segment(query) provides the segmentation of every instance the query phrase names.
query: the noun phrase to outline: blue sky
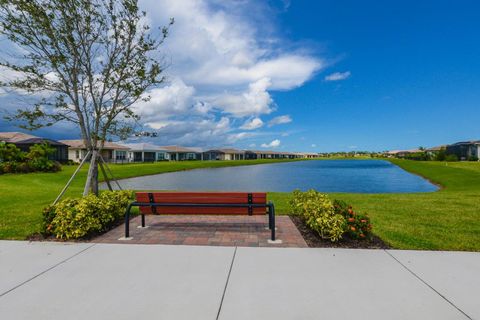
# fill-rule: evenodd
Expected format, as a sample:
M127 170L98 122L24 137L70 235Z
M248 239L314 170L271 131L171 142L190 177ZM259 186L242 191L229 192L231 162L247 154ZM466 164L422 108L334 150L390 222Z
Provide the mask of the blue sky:
M136 107L147 129L159 132L159 137L150 142L161 144L179 144L204 147L234 146L242 148L302 151L337 151L368 150L377 151L435 145L469 139L480 139L480 3L473 1L317 1L235 1L231 2L213 1L167 0L158 2L144 0L140 3L147 12L152 25L163 25L172 15L177 20L161 53L170 61L167 86L150 90L151 102ZM75 138L79 135L66 124L36 133L55 138ZM4 109L14 109L15 96L0 92L0 101ZM3 120L0 124L2 130L15 130Z

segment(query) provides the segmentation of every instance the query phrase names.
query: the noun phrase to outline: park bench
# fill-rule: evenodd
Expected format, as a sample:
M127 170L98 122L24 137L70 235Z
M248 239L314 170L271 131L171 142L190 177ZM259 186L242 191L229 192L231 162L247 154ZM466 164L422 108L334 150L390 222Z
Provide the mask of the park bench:
M136 200L128 205L125 216L125 238L129 239L129 230L130 212L132 207L139 207L142 227L145 227L145 215L247 215L263 215L268 214L269 228L271 231L271 240L275 242L275 210L272 202L267 202L266 193L226 192L136 192Z

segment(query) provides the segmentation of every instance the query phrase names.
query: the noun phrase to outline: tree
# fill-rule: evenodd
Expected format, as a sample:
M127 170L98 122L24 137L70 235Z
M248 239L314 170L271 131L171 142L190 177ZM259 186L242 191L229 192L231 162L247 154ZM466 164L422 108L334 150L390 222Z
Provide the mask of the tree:
M173 19L155 36L145 22L146 13L139 10L137 0L0 0L0 34L22 49L21 59L6 55L0 59L0 66L17 74L15 79L1 83L2 86L34 94L37 98L33 106L23 106L15 113L5 117L10 120L19 121L22 128L32 130L64 121L72 122L79 130L86 147L92 154L84 194L90 191L98 195L98 161L105 141L114 135L124 138L131 134L138 118L132 107L136 102L150 99L146 93L149 89L164 82L163 65L155 54L166 38Z

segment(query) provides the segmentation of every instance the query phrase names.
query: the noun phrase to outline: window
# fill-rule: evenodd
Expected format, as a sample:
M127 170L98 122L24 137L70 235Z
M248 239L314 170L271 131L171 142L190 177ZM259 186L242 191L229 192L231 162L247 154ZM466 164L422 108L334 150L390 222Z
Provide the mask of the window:
M79 159L80 157L80 153L78 149L77 151L76 149L75 154L76 159Z
M158 154L157 152L157 160L160 161L165 160L165 153L163 153L159 152Z
M127 152L125 151L116 151L116 160L126 160L126 158Z

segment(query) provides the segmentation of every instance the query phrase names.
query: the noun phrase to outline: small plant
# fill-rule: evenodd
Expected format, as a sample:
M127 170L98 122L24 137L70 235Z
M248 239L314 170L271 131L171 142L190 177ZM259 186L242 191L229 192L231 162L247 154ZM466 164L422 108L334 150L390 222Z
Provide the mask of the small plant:
M61 167L59 163L50 159L50 156L56 151L47 143L32 145L28 153L22 151L13 144L2 142L0 142L0 174L5 173L26 173L39 171L46 172L56 172L61 170Z
M324 239L328 239L334 242L338 241L342 236L345 230L345 218L341 215L336 213L332 202L327 195L318 192L314 190L303 192L296 190L293 193L293 197L290 201L290 205L293 213L302 216L308 226L319 234Z
M98 196L90 194L80 199L66 199L58 203L54 206L50 206L44 209L43 216L43 235L53 235L58 238L63 239L75 239L87 237L97 233L103 232L109 229L123 217L126 208L133 196L132 191L105 191Z
M343 216L346 220L345 231L351 238L356 239L371 239L372 235L372 226L368 215L359 213L354 211L352 207L343 201L339 200L334 200L334 209L336 213Z

